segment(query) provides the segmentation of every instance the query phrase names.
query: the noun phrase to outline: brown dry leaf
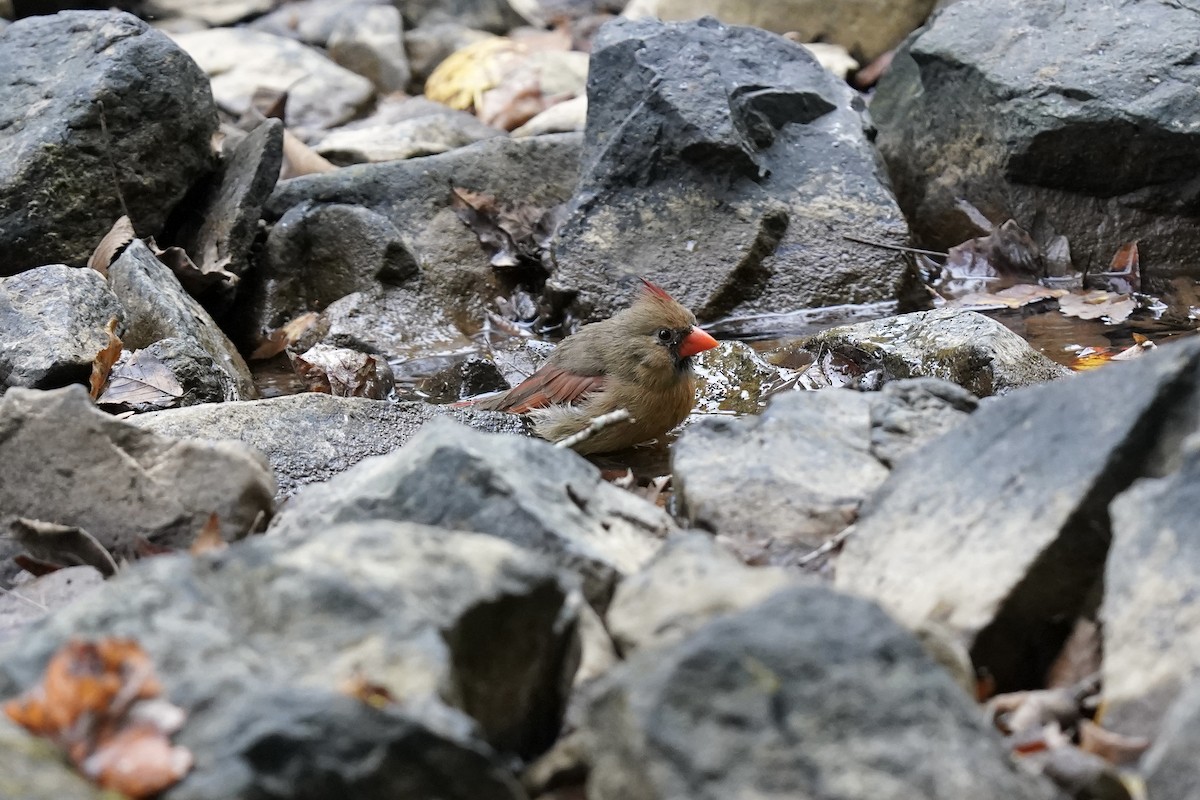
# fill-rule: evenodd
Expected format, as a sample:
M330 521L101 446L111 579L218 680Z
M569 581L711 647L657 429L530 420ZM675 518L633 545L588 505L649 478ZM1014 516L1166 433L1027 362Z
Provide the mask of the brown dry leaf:
M547 210L534 205L503 206L491 195L475 192L459 187L451 187L451 206L460 220L472 230L490 256L491 266L499 268L509 268L524 264L542 268L542 259L562 218L564 206L560 205Z
M102 239L88 260L87 266L107 277L109 267L121 253L136 237L132 222L128 216L122 216Z
M108 549L91 534L82 528L26 518L13 518L9 525L13 538L24 548L28 555L40 563L64 566L87 565L92 566L106 576L114 575L118 569L116 561Z
M1095 276L1104 278L1107 282L1107 286L1111 291L1124 294L1132 294L1140 291L1141 282L1140 277L1140 260L1137 239L1122 246L1114 256L1108 272Z
M99 405L120 406L130 410L148 410L168 408L178 406L184 395L184 390L177 378L163 362L144 350L139 350L118 362L112 371L107 388L96 401Z
M250 360L264 360L274 357L299 341L320 319L320 314L316 312L308 312L299 316L267 334L249 357Z
M483 93L499 85L509 71L528 51L528 46L505 37L498 36L473 42L450 55L430 74L425 86L426 98L458 110L469 110L479 107Z
M206 553L217 552L227 549L228 545L221 535L219 516L216 512L212 512L199 533L189 548L189 553L194 556Z
M1129 737L1108 730L1088 719L1083 719L1079 726L1080 747L1083 751L1095 754L1116 766L1135 763L1150 745L1150 740L1142 737Z
M108 338L108 344L98 352L93 362L90 380L90 395L93 400L97 399L107 385L112 368L119 358L122 350L122 341L116 336L115 331L119 321L114 316L106 327Z
M372 682L360 673L356 673L341 684L339 691L344 694L354 698L365 704L377 709L381 709L396 702L395 697L386 687Z
M476 114L484 123L500 129L511 132L548 108L571 98L567 95L544 96L539 83L536 79L527 79L522 81L508 81L483 93L480 98Z
M984 236L969 240L949 250L945 268L953 278L974 277L1024 276L1031 277L1041 274L1041 256L1039 248L1030 235L1014 221L1010 219Z
M945 307L958 307L974 310L986 310L1007 308L1016 309L1064 296L1069 293L1063 289L1054 289L1035 284L1018 284L993 293L985 292L977 292L961 296L947 303Z
M332 171L338 168L285 128L283 142L283 162L280 178L282 180L313 174L318 174Z
M382 357L347 349L318 344L301 355L288 354L296 373L305 383L309 391L325 393L342 397L366 397L374 399L385 399L393 389L382 377L387 366Z
M1135 344L1116 354L1111 357L1111 361L1126 361L1135 359L1156 348L1154 343L1137 334L1134 334ZM1140 337L1142 341L1137 341Z
M1130 295L1113 293L1102 290L1095 290L1080 294L1072 293L1059 298L1059 309L1064 315L1087 320L1103 319L1109 324L1118 324L1126 320L1137 307L1136 301Z
M53 741L66 752L78 769L104 787L138 800L156 795L175 784L192 766L192 757L186 750L171 746L166 736L182 724L183 712L158 698L163 692L148 656L133 639L107 638L92 642L70 640L51 657L40 684L4 706L5 715L28 730Z
M227 257L218 259L214 257L202 259L203 266L197 266L187 253L182 248L173 246L161 250L151 236L146 242L158 260L170 268L188 293L197 297L214 285L232 286L238 284L238 277L224 269L232 260Z
M1111 361L1114 354L1112 348L1102 347L1087 347L1076 352L1069 367L1075 371L1086 371L1098 368L1105 365Z

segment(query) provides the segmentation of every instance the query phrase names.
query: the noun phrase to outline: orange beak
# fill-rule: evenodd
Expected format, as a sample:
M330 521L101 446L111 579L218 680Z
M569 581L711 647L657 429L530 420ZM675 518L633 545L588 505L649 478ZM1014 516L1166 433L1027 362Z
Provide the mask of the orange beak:
M697 327L693 327L687 335L681 340L678 350L678 354L682 359L711 349L718 346L718 341L705 331Z

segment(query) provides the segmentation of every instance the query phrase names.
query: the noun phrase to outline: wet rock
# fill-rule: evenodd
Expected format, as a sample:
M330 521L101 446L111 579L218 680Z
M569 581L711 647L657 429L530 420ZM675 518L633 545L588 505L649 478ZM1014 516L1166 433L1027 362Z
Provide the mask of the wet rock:
M383 354L391 361L398 362L402 371L408 362L439 354L453 354L471 350L474 345L453 316L445 311L422 285L378 286L348 295L331 304L322 315L321 325L326 332L322 340L335 346Z
M437 403L448 403L478 395L507 390L510 386L496 365L491 361L477 357L470 357L445 368L420 383L417 389L427 395L430 402Z
M606 622L615 642L626 656L638 649L676 644L715 617L746 609L764 600L773 593L798 580L798 576L773 567L750 568L704 533L683 533L671 537L651 562L619 585L606 615Z
M1017 769L971 699L924 652L918 642L872 603L817 585L787 588L748 610L714 620L674 647L642 651L602 680L590 704L584 728L593 760L586 795L597 800L768 798L946 798L1053 798L1053 789Z
M583 94L577 97L551 106L511 132L512 137L534 136L562 132L585 131L587 108L587 96Z
M66 764L59 750L47 740L33 736L9 721L6 716L0 714L0 796L30 800L103 800L102 793ZM0 21L0 31L4 27Z
M260 537L203 557L167 556L143 561L106 584L89 602L65 609L6 648L0 668L0 697L9 697L35 682L50 655L70 637L135 636L155 665L168 698L188 713L187 723L174 740L196 754L196 767L165 797L204 799L265 796L318 797L333 787L367 800L484 797L516 800L524 796L494 752L530 757L544 749L557 733L569 681L576 662L575 618L556 570L530 554L497 539L408 524L378 523L337 526L287 538ZM397 699L382 709L349 694L346 686L357 678Z
M871 413L871 453L888 468L894 467L902 457L957 426L978 407L978 398L958 385L935 378L917 378L886 383L877 395L872 396Z
M523 417L464 408L457 409L414 402L397 403L359 398L343 398L317 393L306 393L250 402L209 405L137 415L130 423L165 436L183 439L239 439L265 455L276 475L281 500L308 483L326 481L369 457L391 453L405 444L426 422L443 415L489 431L516 433L525 432Z
M162 339L181 338L198 344L213 360L220 369L220 379L226 400L252 399L258 395L247 367L238 351L199 303L188 294L168 267L158 260L141 240L134 240L109 268L109 285L126 310L126 327L122 337L125 348L132 350L144 348Z
M211 78L212 92L219 106L236 117L248 111L253 93L262 87L288 91L287 122L302 134L334 127L351 119L373 99L374 89L369 80L338 65L315 49L293 40L245 28L222 28L176 35L174 39Z
M276 183L282 163L283 125L279 120L269 119L260 124L234 150L231 156L198 199L185 224L175 237L176 244L183 247L198 267L205 272L219 268L238 276L244 275L248 267L247 255L257 233L263 204ZM233 291L231 287L222 298L232 297Z
M776 396L761 415L738 418L720 416L699 419L685 430L672 451L672 470L680 511L688 524L728 536L747 557L789 564L853 522L860 506L882 483L889 472L870 451L872 397L865 393L836 389L787 392Z
M977 312L944 309L900 315L879 320L830 329L808 339L803 348L817 355L830 352L854 364L860 373L872 374L873 382L880 383L902 378L933 377L956 383L979 397L1003 394L1016 388L1042 383L1071 375L1071 371L1047 358L1001 324Z
M266 209L272 221L305 201L361 204L388 219L405 238L421 266L420 283L373 289L361 297L348 297L326 312L343 334L331 343L368 349L396 358L408 343L441 343L449 349L464 345L463 331L479 323L487 305L504 289L475 233L462 222L451 207L451 185L492 195L503 205L549 209L568 199L578 175L579 137L568 133L520 140L492 139L446 153L421 159L360 166L289 180L278 186Z
M965 198L996 224L1012 217L1033 230L1042 246L1065 234L1077 270L1108 264L1122 244L1138 239L1144 253L1154 252L1154 268L1143 276L1149 289L1161 293L1174 275L1198 276L1193 256L1200 243L1200 232L1193 223L1191 176L1200 165L1199 132L1186 122L1200 113L1200 78L1188 69L1200 29L1200 18L1189 9L1169 3L1140 3L1116 8L1083 0L1024 2L1020 0L964 0L949 7L898 52L870 107L880 131L879 142L900 202L923 245L943 249L978 235L958 203ZM1163 34L1150 39L1143 34L1150 29Z
M1114 369L1027 389L984 403L956 428L901 460L882 487L864 507L853 536L848 538L837 565L837 585L877 600L903 623L915 628L929 620L941 622L969 646L974 663L994 676L999 692L1041 685L1079 613L1093 613L1111 534L1107 502L1141 475L1158 473L1180 447L1180 426L1195 412L1195 373L1200 367L1200 346L1181 342Z
M52 612L93 591L104 583L104 576L96 568L86 565L78 565L60 569L32 580L21 582L16 590L0 593L0 644L12 638L21 630ZM3 784L0 778L0 796L11 797L23 797L24 795L3 793Z
M0 389L15 386L34 388L54 388L88 380L95 355L109 343L105 327L112 318L122 321L125 315L116 297L107 287L103 276L91 269L51 265L37 268L0 280Z
M582 176L556 244L557 269L548 286L552 300L583 321L604 318L628 304L642 274L660 284L705 321L730 314L791 311L798 307L870 302L895 297L909 270L899 255L845 240L843 231L901 243L908 232L870 143L860 98L827 72L800 46L773 34L751 28L727 28L710 19L695 23L609 22L594 41L588 87L588 118Z
M628 17L654 16L669 21L690 20L711 14L728 25L749 25L782 34L794 31L799 41L835 43L860 54L867 60L872 60L899 44L904 37L923 23L935 5L934 0L904 0L900 2L885 0L853 0L849 2L829 3L818 0L780 0L769 4L753 0L633 0L623 13Z
M771 395L794 384L798 372L770 365L745 342L729 341L700 355L695 361L694 367L698 380L696 410L702 413L728 413L757 414L766 404Z
M272 512L275 483L261 455L236 442L190 443L148 432L96 410L83 387L74 386L46 392L13 388L0 399L0 520L5 531L14 517L83 528L117 558L133 555L138 537L165 547L188 547L213 512L219 515L222 535L231 540L247 535L257 523L264 523ZM0 538L2 561L23 550L12 538Z
M413 90L420 92L429 76L442 61L454 52L483 39L490 38L491 34L467 26L458 22L447 21L424 25L406 31L404 35L405 47L412 72Z
M225 387L220 366L209 353L193 340L175 337L169 337L152 343L138 351L162 363L178 381L183 390L178 406L191 406L206 403L219 403L225 401ZM123 358L131 351L123 351Z
M330 131L314 144L314 149L335 164L375 163L438 154L482 140L503 136L503 131L484 124L472 114L454 110L440 104L420 98L411 98L402 101L382 104L380 110L370 117Z
M404 51L403 27L399 9L389 5L367 5L343 16L334 28L328 40L329 55L338 64L369 79L380 94L405 91L410 78L410 71Z
M1200 591L1200 545L1195 536L1194 514L1200 495L1200 435L1193 434L1183 449L1182 460L1169 474L1138 481L1111 504L1113 542L1105 569L1102 617L1104 636L1104 727L1130 735L1152 737L1183 689L1200 679L1200 612L1187 600Z
M240 306L234 314L248 341L308 311L320 311L346 295L372 288L383 282L399 284L416 278L419 272L416 258L394 225L386 218L364 207L353 205L303 202L289 209L272 229L256 269L245 281Z
M0 48L0 162L1 276L49 263L83 264L114 221L124 213L115 187L112 164L119 165L116 180L140 235L157 234L171 209L212 165L211 138L218 125L208 80L188 57L165 36L128 14L104 12L69 12L21 20L5 31Z
M271 11L275 4L274 0L148 0L144 5L144 13L150 17L183 17L199 21L211 27L227 26L253 16Z
M602 480L599 470L577 455L542 441L519 436L486 434L440 418L428 424L401 449L386 456L370 459L327 483L309 487L295 496L271 530L282 537L343 522L381 519L410 521L494 535L548 556L560 566L581 573L585 597L598 610L604 609L619 578L640 568L656 552L659 537L675 527L664 511Z
M526 22L513 8L508 0L406 0L403 10L407 21L416 26L453 22L472 28L495 33L504 33Z
M1141 762L1141 773L1145 776L1146 795L1156 800L1196 800L1200 795L1195 754L1200 747L1200 683L1193 681L1173 706L1162 726L1161 732Z

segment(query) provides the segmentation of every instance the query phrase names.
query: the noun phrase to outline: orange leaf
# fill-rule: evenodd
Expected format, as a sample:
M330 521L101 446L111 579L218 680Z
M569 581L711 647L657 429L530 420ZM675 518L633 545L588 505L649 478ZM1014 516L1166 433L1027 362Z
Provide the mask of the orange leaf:
M122 351L122 341L114 334L118 321L114 316L105 328L108 335L108 344L98 353L93 361L92 371L90 381L90 395L93 400L97 399L103 391L107 383L111 372Z
M210 552L215 552L226 549L228 545L221 535L219 517L216 512L212 512L189 549L191 555L196 556Z
M186 748L173 746L166 735L157 727L148 723L134 723L122 729L94 750L82 765L85 773L101 787L119 792L136 800L156 795L178 782L191 768L194 758Z

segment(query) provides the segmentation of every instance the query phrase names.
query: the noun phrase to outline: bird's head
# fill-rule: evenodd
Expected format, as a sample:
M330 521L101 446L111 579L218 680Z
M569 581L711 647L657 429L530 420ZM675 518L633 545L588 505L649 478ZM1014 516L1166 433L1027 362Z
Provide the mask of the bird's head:
M660 287L642 277L643 290L632 306L622 313L625 332L640 354L643 365L652 367L669 365L676 374L690 371L693 356L717 346L719 342L698 326L695 315Z

